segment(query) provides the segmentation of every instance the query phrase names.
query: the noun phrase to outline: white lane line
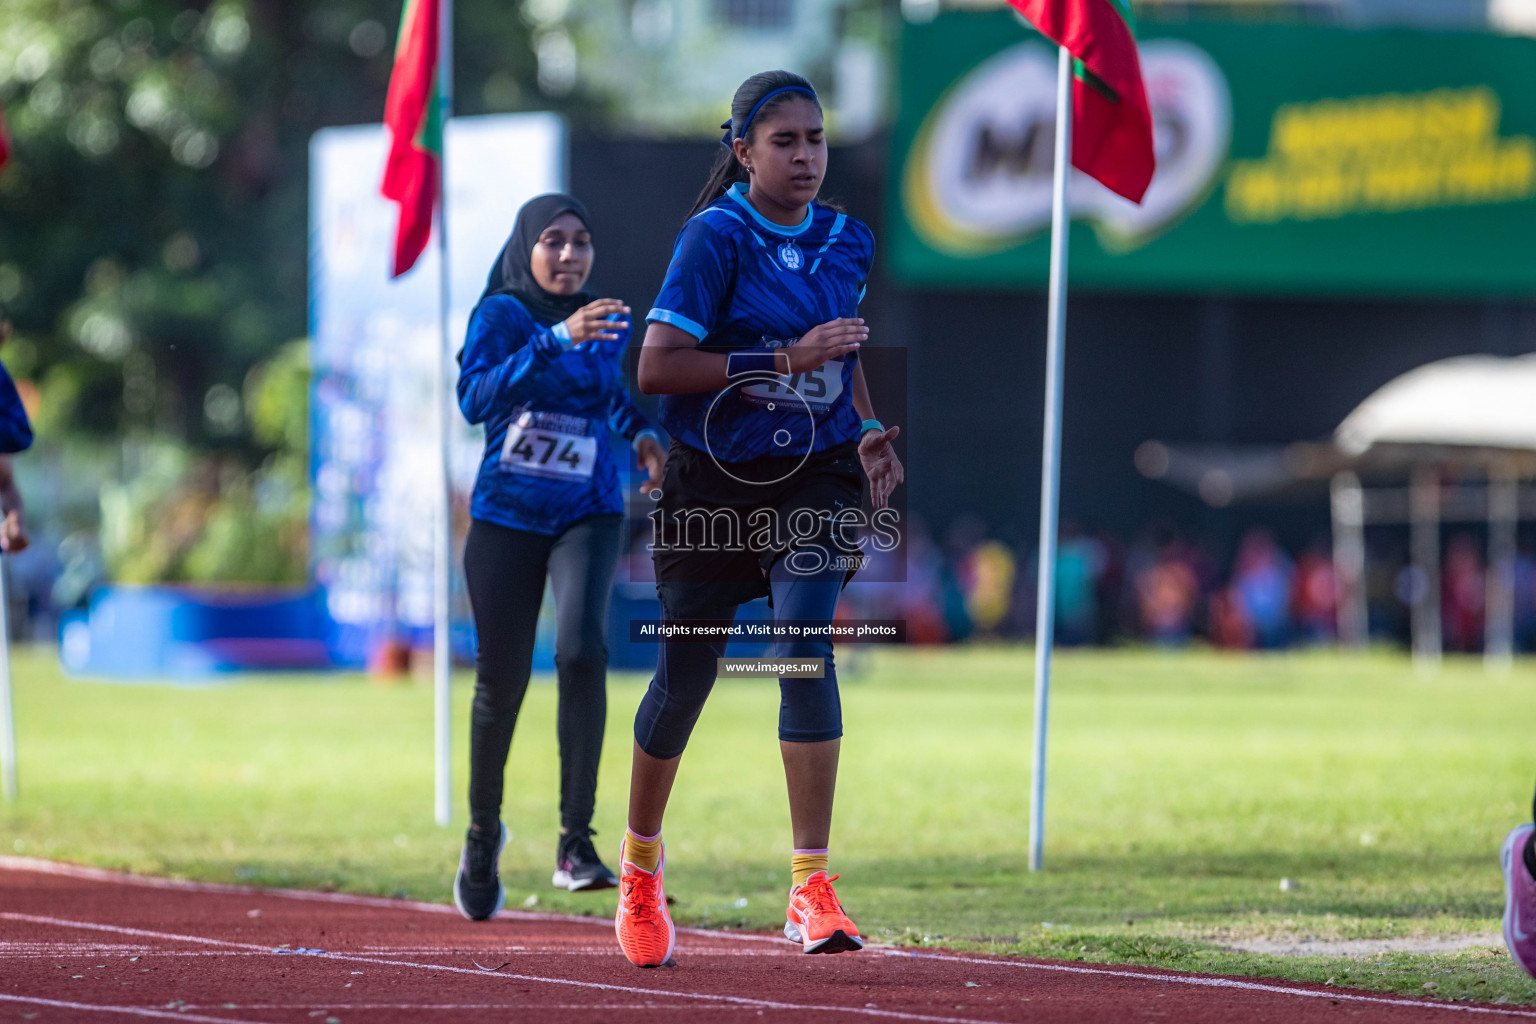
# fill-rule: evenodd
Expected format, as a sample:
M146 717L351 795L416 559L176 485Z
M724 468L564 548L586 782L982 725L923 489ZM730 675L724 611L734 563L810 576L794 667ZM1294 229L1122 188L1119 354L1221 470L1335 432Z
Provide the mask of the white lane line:
M166 940L173 940L272 953L273 947L173 933L160 932L113 925L107 925L76 920L0 911L0 919L22 921L30 923L67 927Z
M552 984L609 991L624 992L652 997L697 1000L740 1007L791 1011L820 1015L846 1013L863 1016L930 1022L934 1024L999 1024L999 1022L911 1013L877 1008L799 1004L734 996L646 988L524 974L506 973L441 965L336 954L321 954L316 958L376 964Z
M298 954L296 950L263 946L253 949L226 949L182 950L148 947L121 950L80 945L26 952L0 951L0 958L57 960L64 959L121 959L127 957L245 957ZM445 956L491 958L507 955L518 957L614 957L616 949L549 949L543 950L459 949L438 947L431 949L401 950L382 950L378 949L331 951L351 955L383 955L425 957ZM715 950L688 948L687 953L700 956L746 958L793 956L800 954L763 953L757 950Z
M895 951L886 949L886 956L938 960L974 964L1157 981L1199 987L1243 989L1292 996L1484 1014L1499 1014L1536 1019L1536 1012L1508 1008L1361 995L1344 992L1320 991L1222 978L1210 978L1191 975L1155 974L1102 967L1080 967L1024 961ZM304 899L341 896L346 894L311 893L300 890L265 890L248 887L217 886L212 883L177 883L159 879L146 879L68 865L59 866L102 876L102 880L142 881L157 888L206 887L206 892L238 890L247 895L275 894ZM164 938L184 938L192 941L265 951L266 947L195 937L180 936L2 912L0 917ZM679 928L679 932L691 932L715 938L743 939L755 938L776 943L783 941L774 936L724 935L717 931ZM864 1008L837 1008L846 1012L940 1021L952 1018L928 1018ZM350 897L347 902L358 901L364 905L400 908L402 902L371 897ZM0 857L0 869L10 868L31 869L31 858ZM422 964L408 964L380 960L391 965L485 974L490 972ZM526 915L537 919L610 924L606 922L559 915ZM521 980L611 988L591 983L527 976ZM406 908L455 913L454 908L406 903ZM686 998L732 1000L737 998L689 993ZM647 993L657 991L620 986L617 990ZM793 1004L774 1004L763 1002L752 1005L791 1008ZM11 865L9 861L25 861L25 865ZM53 862L34 862L49 865Z
M265 955L253 952L228 950L173 951L168 950L147 950L132 959L138 960L139 956L176 957L205 957L220 956L233 957ZM27 953L19 954L9 953L3 954L4 960L41 960L58 961L64 959L106 959L120 955L98 953L87 956L87 953Z
M360 953L371 956L442 956L446 955L467 956L506 956L613 956L620 950L616 943L611 946L551 946L546 949L510 949L494 946L471 949L467 947L435 946L430 949L391 949L387 947L371 946L366 949L336 949L329 952L342 953ZM772 950L752 949L711 949L707 946L680 946L676 948L695 956L762 956L771 960L784 956L796 960L805 954L800 949Z
M26 857L0 855L0 870L26 871L107 883L208 894L258 897L269 896L295 900L460 916L453 905L354 894L190 881L147 876ZM497 914L497 919L567 923L612 928L612 918L535 912L504 909ZM678 934L703 936L718 940L783 943L782 936L713 929L678 927Z
M1536 1012L1509 1007L1480 1006L1457 1003L1374 996L1327 990L1321 991L1226 978L1214 978L1189 975L1156 974L1100 967L1079 967L1068 965L938 954L888 951L884 954L889 957L921 959L1079 974L1097 975L1171 983L1201 987L1236 989L1276 994L1427 1009L1536 1018Z
M521 1010L632 1011L639 1009L652 1010L700 1010L698 1005L673 1002L630 1002L620 1003L531 1003L520 1002L513 1007L505 1003L479 1003L475 1004L453 1003L427 1004L397 1003L352 1003L256 1004L222 1005L208 1008L224 1008L248 1011L288 1010L307 1011L355 1012L384 1010L503 1011L513 1008ZM756 1013L752 1007L711 1007L716 1011L723 1009ZM185 1008L191 1010L204 1009L200 1005L186 1004Z
M917 1021L929 1024L999 1024L992 1021L911 1013L877 1008L799 1004L726 995L676 991L480 969L411 961L387 959L376 956L315 951L299 954L295 951L275 950L247 943L160 932L68 919L0 912L0 919L6 919L171 940L189 941L235 948L307 956L317 960L390 966L491 978L539 983L605 991L629 993L653 998L694 1000L719 1005L791 1011L823 1016L835 1012L859 1016Z
M237 1018L202 1016L178 1011L174 1012L129 1006L92 1004L0 993L0 1001L85 1011L122 1014L143 1017L197 1022L201 1024L262 1024Z
M379 949L349 950L327 950L348 955L431 957L445 956L472 957L483 959L510 956L518 958L559 957L612 957L619 954L618 946L568 949L556 947L534 950L478 949L457 949L440 947L431 949L401 950ZM714 949L678 946L679 951L689 955L728 958L797 958L804 955L801 951L773 953L752 949Z

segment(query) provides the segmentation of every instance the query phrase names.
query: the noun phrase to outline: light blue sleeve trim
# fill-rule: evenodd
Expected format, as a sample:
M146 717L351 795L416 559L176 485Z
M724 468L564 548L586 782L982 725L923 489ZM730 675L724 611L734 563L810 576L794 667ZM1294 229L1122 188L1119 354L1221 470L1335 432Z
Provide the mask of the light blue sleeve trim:
M639 443L642 439L648 437L661 444L661 438L659 434L656 430L648 428L644 428L637 432L631 442L632 449L638 451Z
M550 329L550 333L559 341L563 348L569 349L574 345L568 325L565 321L560 321Z
M646 316L647 322L662 322L679 328L699 339L703 340L709 332L704 327L692 320L675 312L658 307L652 309Z
M862 287L859 296L859 301L862 302L867 294L867 285Z

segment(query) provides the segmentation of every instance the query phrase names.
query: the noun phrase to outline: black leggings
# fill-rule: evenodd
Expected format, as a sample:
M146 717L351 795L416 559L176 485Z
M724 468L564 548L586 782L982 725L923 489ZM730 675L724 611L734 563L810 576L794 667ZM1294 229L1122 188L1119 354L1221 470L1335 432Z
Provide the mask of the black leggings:
M561 762L561 822L568 831L581 831L590 827L606 718L607 616L621 538L621 516L597 515L578 521L556 537L515 529L473 519L465 548L465 571L478 638L477 671L471 723L469 805L475 822L492 822L500 816L506 762L518 713L529 683L537 622L547 573L553 588L557 613L556 665L558 684L557 729Z
M665 639L661 642L658 668L635 716L635 741L646 754L662 760L682 755L717 677L718 660L726 655L726 641ZM783 659L823 658L824 678L780 678L779 739L790 742L824 742L842 737L843 728L832 641L826 638L808 638L776 643L773 656ZM775 619L832 622L847 570L833 563L814 572L793 572L790 555L776 560L769 573ZM665 620L692 619L733 622L739 606L707 584L664 581L659 587Z

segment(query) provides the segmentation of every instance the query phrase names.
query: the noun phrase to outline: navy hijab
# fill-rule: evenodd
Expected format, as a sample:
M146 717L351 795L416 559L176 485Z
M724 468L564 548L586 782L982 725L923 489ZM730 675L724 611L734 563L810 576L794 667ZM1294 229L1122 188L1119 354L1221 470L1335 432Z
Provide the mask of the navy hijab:
M584 291L569 295L558 295L545 290L533 276L530 255L542 232L554 219L567 212L575 214L591 232L591 219L584 205L571 195L555 193L542 195L530 200L519 210L512 231L491 270L480 302L494 295L509 295L519 300L540 325L548 327L566 319L576 311L594 300L594 296Z

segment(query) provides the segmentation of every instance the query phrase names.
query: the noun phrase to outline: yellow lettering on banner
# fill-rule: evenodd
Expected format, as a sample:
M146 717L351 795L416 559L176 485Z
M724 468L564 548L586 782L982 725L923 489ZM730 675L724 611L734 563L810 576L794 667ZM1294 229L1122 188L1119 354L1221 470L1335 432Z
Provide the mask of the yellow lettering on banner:
M1268 154L1261 159L1233 161L1226 184L1225 206L1232 222L1254 224L1341 218L1353 214L1516 202L1536 198L1536 140L1529 136L1498 136L1502 105L1495 90L1483 86L1404 94L1386 94L1282 105L1272 119Z
M1297 216L1301 219L1324 219L1339 216L1338 212L1346 207L1346 184L1344 176L1340 172L1323 170L1308 174L1300 180L1297 198Z
M1495 151L1486 151L1467 158L1452 162L1447 168L1446 185L1447 199L1451 202L1471 204L1496 201L1497 169L1499 154Z
M1499 163L1499 183L1501 196L1518 199L1536 193L1536 140L1529 137L1513 137L1505 141L1501 149Z

